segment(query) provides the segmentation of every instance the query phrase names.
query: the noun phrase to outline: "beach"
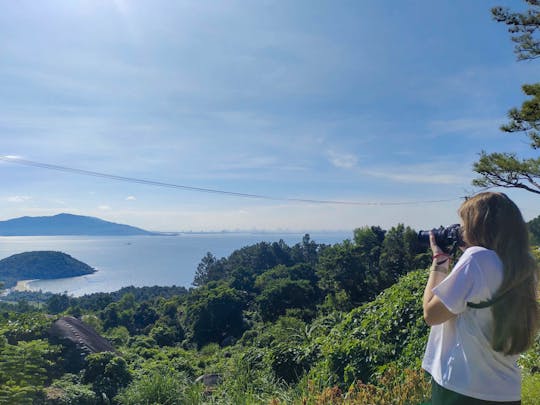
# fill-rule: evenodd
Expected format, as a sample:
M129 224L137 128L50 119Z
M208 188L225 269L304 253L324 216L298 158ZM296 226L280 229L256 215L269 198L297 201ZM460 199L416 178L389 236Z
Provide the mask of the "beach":
M37 281L35 280L19 280L16 285L12 288L12 291L20 291L18 292L26 291L30 291L32 290L29 285L32 281Z

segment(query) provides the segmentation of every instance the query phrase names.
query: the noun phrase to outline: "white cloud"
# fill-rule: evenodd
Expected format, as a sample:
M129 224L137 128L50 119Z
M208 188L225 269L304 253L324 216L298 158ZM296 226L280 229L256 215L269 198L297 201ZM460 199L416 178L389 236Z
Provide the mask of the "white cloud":
M111 210L111 207L107 205L99 205L98 208L99 210L106 211Z
M472 174L469 169L470 163L454 161L449 157L438 162L427 162L419 164L406 164L396 165L389 167L378 167L362 171L363 174L386 179L405 184L428 184L451 185L463 185L470 184Z
M397 170L395 171L367 171L364 173L372 176L384 178L402 183L414 183L437 184L464 184L464 179L458 175L441 173L437 174L428 173L419 171L420 172L411 172L405 173Z
M134 196L129 196L124 199L127 201L135 201L136 199L136 197Z
M221 165L217 165L216 170L246 170L267 169L275 167L278 165L278 161L276 157L270 156L256 156L239 155L227 158Z
M346 153L339 153L331 150L327 152L330 163L339 168L350 169L356 166L358 162L358 160L356 156L352 154Z
M479 119L471 118L461 118L442 120L434 120L429 123L429 127L436 135L454 133L462 133L477 136L492 136L494 132L498 132L501 124L505 121L504 117L498 117L496 118L483 118Z
M28 196L23 196L17 195L15 196L11 196L6 198L6 201L14 203L18 203L25 202L32 199Z

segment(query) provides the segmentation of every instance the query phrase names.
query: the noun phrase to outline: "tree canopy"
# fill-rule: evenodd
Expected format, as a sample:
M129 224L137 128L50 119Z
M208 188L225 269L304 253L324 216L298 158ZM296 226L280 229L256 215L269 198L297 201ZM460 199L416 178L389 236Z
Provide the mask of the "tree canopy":
M474 164L473 169L481 176L473 180L473 185L483 187L491 187L491 186L523 189L540 195L540 157L522 158L513 153L488 153L481 151L479 160ZM518 60L532 60L540 57L540 0L525 0L530 8L523 12L513 12L505 8L499 7L492 8L492 15L497 22L502 22L507 25L512 39L516 44L515 51ZM508 112L509 122L501 126L501 130L508 133L525 133L530 139L530 146L536 151L540 146L540 83L527 84L522 87L524 93L531 98L524 101L520 109L514 107Z
M536 245L540 245L540 215L538 216L527 223L531 237L531 243Z
M516 43L515 50L518 60L528 60L540 57L540 40L537 35L540 24L540 0L524 0L531 7L525 12L514 12L502 7L496 7L492 9L493 18L498 22L503 22L508 26L508 30L512 35L512 41Z

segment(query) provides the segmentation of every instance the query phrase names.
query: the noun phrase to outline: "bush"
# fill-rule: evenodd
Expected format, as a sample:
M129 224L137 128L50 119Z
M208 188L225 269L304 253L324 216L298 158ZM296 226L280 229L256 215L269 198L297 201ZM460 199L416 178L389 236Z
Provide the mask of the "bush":
M308 370L312 363L311 358L312 353L309 350L302 347L292 346L286 343L282 343L271 348L268 354L268 359L272 370L277 378L289 383L296 383L304 373Z
M98 399L90 384L81 384L77 377L72 374L65 374L62 378L55 381L50 386L45 389L46 398L45 405L93 405L98 404Z
M13 312L9 312L0 317L0 334L5 336L10 344L15 344L19 341L30 341L32 340L46 338L48 329L52 326L53 319L48 318L45 314L38 312L31 312L22 314L18 314Z
M540 397L540 373L534 374L525 374L523 378L522 385L522 405L534 405L538 404L538 400Z
M184 338L184 330L180 327L174 327L166 325L161 323L158 323L152 327L149 336L160 346L173 346Z
M130 338L130 334L127 328L123 326L119 326L108 330L105 336L114 346L121 346L125 345L129 342Z
M161 368L141 373L128 387L115 397L115 400L124 405L156 404L177 405L198 404L202 402L202 387L197 385L191 384L185 374L176 371L167 367L161 367Z
M269 404L271 399L277 397L282 400L287 404L291 403L291 398L288 394L288 387L274 377L271 371L260 362L260 356L256 361L257 355L253 356L253 353L233 358L224 372L223 381L212 393L212 403L227 405L231 404L240 405Z
M194 291L188 298L185 317L186 328L192 341L200 347L213 342L221 342L225 337L230 336L237 338L240 337L244 329L243 311L245 304L245 299L242 293L223 284L210 283L208 286L202 287Z
M518 362L521 367L526 371L524 372L533 373L540 373L540 332L536 337L535 342L531 348L526 352L521 355Z
M0 403L13 404L30 404L42 396L42 391L45 384L54 372L54 366L58 351L58 347L50 345L46 340L21 341L14 345L6 344L4 339L4 343L0 350Z
M333 329L329 337L321 340L323 352L330 374L337 378L335 382L347 386L358 380L365 382L371 382L376 371L385 364L395 361L401 368L419 368L428 333L428 328L423 319L422 302L422 294L427 276L426 271L415 271L401 278L398 283L387 289L373 301L347 314L343 322Z
M96 332L101 334L103 331L103 326L101 320L96 315L90 314L86 314L81 317L81 321L88 325L92 327Z
M318 292L315 285L306 280L292 280L288 278L269 281L264 287L261 293L256 299L259 309L259 313L264 321L274 321L280 316L285 315L287 309L293 308L304 309L302 308L314 309L318 299Z
M131 382L132 378L131 374L128 369L125 360L111 352L103 352L90 355L87 357L88 365L84 373L83 380L84 383L91 383L93 391L99 396L105 394L110 400L114 397L120 389L126 386Z
M306 405L364 405L368 404L387 405L406 405L426 403L431 395L431 388L429 380L423 370L413 370L407 369L402 371L396 367L390 367L381 374L375 377L373 384L366 384L358 382L350 386L347 390L343 390L336 386L319 388L313 381L307 381L307 389L292 403ZM280 401L273 400L272 405L281 405Z

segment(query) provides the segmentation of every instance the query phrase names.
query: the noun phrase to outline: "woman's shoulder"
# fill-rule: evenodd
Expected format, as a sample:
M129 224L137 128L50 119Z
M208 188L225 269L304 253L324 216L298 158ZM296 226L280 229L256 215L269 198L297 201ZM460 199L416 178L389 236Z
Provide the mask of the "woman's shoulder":
M480 246L471 246L466 249L463 254L461 258L468 260L478 262L482 264L489 264L493 265L497 267L502 266L502 262L496 252L490 249Z
M496 254L495 251L486 248L481 246L470 246L465 249L464 254L473 255L483 255Z

